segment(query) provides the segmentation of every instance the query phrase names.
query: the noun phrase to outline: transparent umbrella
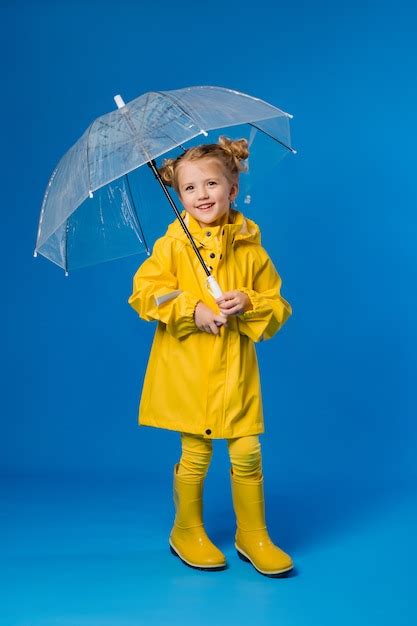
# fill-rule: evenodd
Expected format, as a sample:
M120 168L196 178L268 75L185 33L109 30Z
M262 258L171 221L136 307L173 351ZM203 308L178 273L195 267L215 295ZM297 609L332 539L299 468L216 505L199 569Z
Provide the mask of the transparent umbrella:
M208 136L208 131L247 124L255 131L260 131L274 141L283 154L296 152L291 146L289 121L293 116L262 100L234 90L212 86L197 86L170 91L146 93L125 104L120 96L114 97L118 108L94 120L80 138L63 156L50 177L41 207L36 246L34 255L40 254L64 269L66 273L74 269L142 252L150 253L132 191L129 174L147 164L151 167L184 229L188 232L174 201L158 174L155 159L180 146L200 135ZM189 233L189 238L210 282L210 274ZM212 287L215 291L215 280Z

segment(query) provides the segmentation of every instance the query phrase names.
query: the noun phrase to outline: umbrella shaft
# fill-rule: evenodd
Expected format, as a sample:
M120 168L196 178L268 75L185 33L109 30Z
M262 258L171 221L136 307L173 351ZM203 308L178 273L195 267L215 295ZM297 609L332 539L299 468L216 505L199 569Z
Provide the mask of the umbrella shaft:
M199 251L192 236L187 227L183 219L170 194L157 169L155 161L151 159L148 164L162 188L181 225L191 244L205 272L207 276L211 275L209 270L206 265L204 260Z

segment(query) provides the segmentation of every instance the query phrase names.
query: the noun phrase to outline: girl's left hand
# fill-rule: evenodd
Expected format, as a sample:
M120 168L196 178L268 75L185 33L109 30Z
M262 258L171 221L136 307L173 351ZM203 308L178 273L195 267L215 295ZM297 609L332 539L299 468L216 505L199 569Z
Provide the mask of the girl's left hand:
M248 310L252 309L252 304L248 296L244 293L237 290L230 291L224 292L220 298L216 299L216 303L218 304L221 313L226 316L234 315L238 315Z

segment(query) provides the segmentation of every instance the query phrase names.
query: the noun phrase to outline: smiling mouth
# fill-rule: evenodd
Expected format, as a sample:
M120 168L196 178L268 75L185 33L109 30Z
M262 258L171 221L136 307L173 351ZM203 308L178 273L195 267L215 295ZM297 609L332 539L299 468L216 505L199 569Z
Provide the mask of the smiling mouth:
M214 204L215 203L209 203L211 204L206 204L198 206L197 208L200 210L207 210L211 208Z

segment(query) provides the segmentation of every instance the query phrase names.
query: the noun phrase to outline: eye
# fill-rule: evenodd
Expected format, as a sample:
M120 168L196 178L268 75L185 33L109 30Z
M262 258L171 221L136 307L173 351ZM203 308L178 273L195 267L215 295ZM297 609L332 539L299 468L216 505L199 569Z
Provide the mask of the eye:
M193 186L192 185L188 185L185 189L185 191L188 191L193 189Z
M209 181L208 184L210 186L216 185L217 184L216 181Z

